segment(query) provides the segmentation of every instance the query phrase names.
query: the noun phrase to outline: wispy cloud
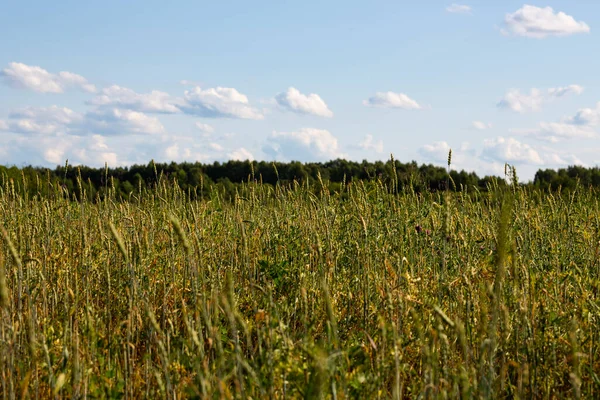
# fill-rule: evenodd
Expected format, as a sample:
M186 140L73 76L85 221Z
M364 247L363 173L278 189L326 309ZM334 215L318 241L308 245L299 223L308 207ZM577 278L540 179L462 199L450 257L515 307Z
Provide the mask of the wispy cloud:
M417 110L422 108L416 101L412 99L404 93L397 93L389 91L387 92L378 92L373 96L362 102L366 106L372 107L387 108L396 108L410 110Z
M199 122L197 122L196 121L195 126L199 131L209 134L210 134L214 132L214 128L211 125Z
M369 134L367 134L364 138L358 145L358 147L364 150L369 151L373 151L377 153L383 153L383 148L384 148L382 140L374 140L373 135Z
M473 9L469 6L454 3L446 7L446 11L450 13L466 14L470 14L472 10Z
M474 129L479 130L485 130L493 128L491 123L487 123L480 121L474 121L471 123L471 127Z

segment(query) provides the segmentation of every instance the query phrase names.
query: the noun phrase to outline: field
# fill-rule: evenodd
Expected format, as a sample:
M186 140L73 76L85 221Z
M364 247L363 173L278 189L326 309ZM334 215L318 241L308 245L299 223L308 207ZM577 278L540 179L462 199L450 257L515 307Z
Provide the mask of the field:
M84 193L53 186L46 197L17 196L17 185L46 185L41 182L15 182L4 178L0 194L0 382L3 398L148 398L466 398L596 398L600 396L600 214L597 191L580 186L570 193L546 193L513 185L491 186L489 191L423 192L397 190L393 182L354 182L343 185L341 193L309 190L302 184L271 187L249 179L233 201L214 195L209 199L195 199L166 178L153 188L134 191L127 203L109 195L100 199L87 199Z

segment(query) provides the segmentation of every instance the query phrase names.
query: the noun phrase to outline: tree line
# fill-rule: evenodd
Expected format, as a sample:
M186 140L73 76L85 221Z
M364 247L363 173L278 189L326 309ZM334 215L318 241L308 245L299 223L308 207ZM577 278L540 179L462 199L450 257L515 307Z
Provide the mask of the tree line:
M364 160L360 162L338 159L325 162L270 162L230 161L205 164L185 162L181 163L156 163L152 161L145 165L111 168L94 168L86 166L71 166L67 164L52 169L29 166L19 168L15 166L0 166L0 179L3 188L31 196L45 196L59 186L76 195L85 192L87 198L92 200L102 198L110 189L119 198L125 199L137 191L152 188L162 179L175 183L183 190L198 196L209 196L217 192L231 199L240 186L251 181L273 186L280 185L302 184L317 191L325 187L331 191L341 190L346 183L362 181L368 183L379 182L398 191L409 189L417 192L445 190L460 191L470 190L487 191L491 185L506 185L505 177L491 176L479 177L475 172L457 171L430 164L418 165L416 161L405 163L396 160L371 162ZM545 169L537 172L533 181L524 185L548 191L571 190L578 185L586 187L600 187L600 167L587 168L578 166L570 166L559 170Z

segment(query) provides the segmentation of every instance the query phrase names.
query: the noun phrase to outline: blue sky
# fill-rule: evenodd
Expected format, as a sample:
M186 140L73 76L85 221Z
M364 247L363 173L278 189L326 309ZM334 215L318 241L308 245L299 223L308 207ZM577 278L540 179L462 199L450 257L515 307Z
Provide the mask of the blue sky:
M399 160L443 164L451 147L455 168L502 175L505 162L515 165L522 179L531 179L538 168L556 168L574 164L592 166L600 163L599 125L600 121L600 66L595 29L600 19L600 1L495 2L407 1L200 2L182 1L167 3L155 1L53 2L8 0L0 12L0 164L55 166L64 163L118 166L155 161L220 161L232 159L323 161L339 157L360 160L388 159L391 152Z

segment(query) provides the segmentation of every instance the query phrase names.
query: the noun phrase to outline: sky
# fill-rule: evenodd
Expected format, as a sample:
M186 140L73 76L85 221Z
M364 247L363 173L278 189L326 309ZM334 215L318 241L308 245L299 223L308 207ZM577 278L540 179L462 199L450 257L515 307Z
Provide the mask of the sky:
M521 180L531 180L538 169L583 165L589 167L600 164L600 55L595 30L600 24L600 2L594 0L529 2L476 0L456 3L444 1L236 1L106 1L101 2L4 0L0 13L0 165L55 167L63 163L110 167L173 161L207 162L232 160L325 161L338 158L357 160L396 160L444 165L452 148L452 168L502 176L505 163L515 166Z

